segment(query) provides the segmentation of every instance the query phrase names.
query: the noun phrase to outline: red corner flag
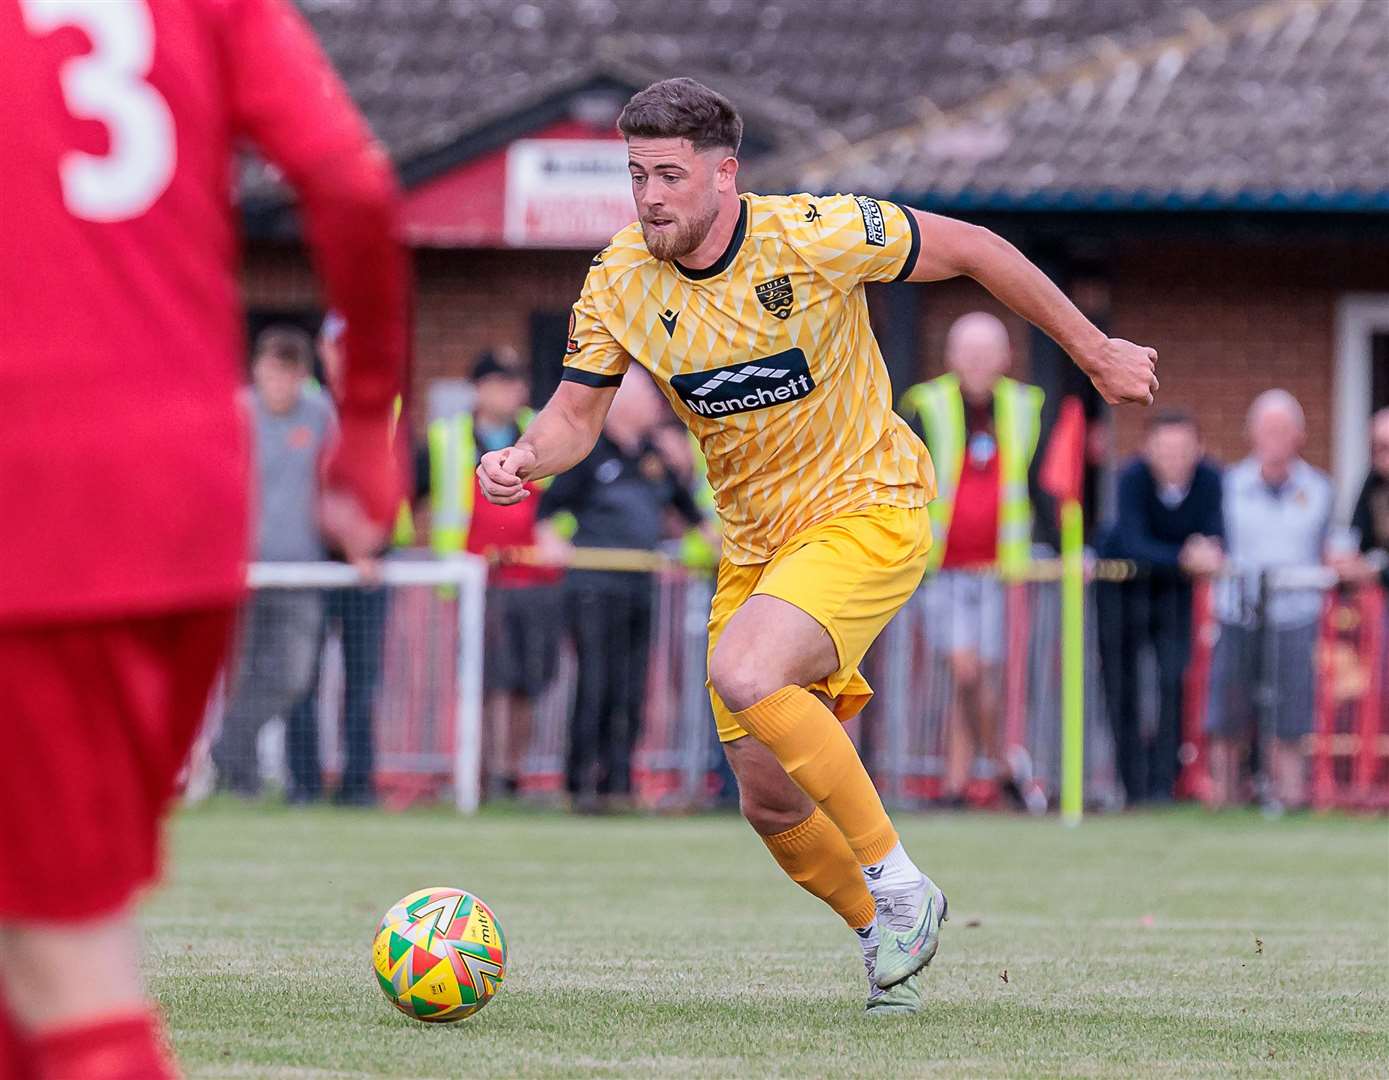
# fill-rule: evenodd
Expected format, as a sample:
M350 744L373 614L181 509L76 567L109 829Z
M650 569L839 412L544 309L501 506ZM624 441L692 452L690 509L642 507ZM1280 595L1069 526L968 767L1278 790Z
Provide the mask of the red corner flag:
M1039 482L1041 487L1061 502L1080 500L1082 492L1085 455L1086 423L1082 406L1078 396L1068 396L1063 400L1058 417L1051 434L1040 471Z

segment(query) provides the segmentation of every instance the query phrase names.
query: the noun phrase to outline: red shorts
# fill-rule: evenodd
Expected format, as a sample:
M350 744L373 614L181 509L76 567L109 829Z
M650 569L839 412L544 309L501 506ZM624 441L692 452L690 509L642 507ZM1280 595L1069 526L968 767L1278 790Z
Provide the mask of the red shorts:
M160 822L173 795L177 777L202 720L209 693L230 641L235 610L219 608L205 611L84 623L0 627L0 921L75 921L112 914L124 908L140 888L158 879L160 859Z

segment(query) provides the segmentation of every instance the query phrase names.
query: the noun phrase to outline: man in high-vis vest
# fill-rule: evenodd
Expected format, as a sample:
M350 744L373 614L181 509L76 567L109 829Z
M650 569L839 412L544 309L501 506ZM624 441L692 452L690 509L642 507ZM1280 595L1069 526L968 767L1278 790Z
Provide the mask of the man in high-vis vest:
M489 555L503 549L544 547L550 535L536 532L537 496L506 507L478 497L475 469L482 453L513 444L531 421L528 380L513 352L483 353L473 367L472 380L476 393L473 410L435 419L428 427L428 474L420 476L429 494L431 547L441 558L462 552ZM558 571L545 566L498 564L491 570L486 606L484 673L488 784L493 795L516 795L531 737L533 702L554 679L563 617L557 589ZM538 496L542 485L533 485L532 495Z
M955 695L947 743L946 798L963 800L971 780L990 793L1000 773L1001 664L1005 632L1005 583L1022 577L1031 557L1034 509L1029 477L1039 440L1043 390L1008 378L1010 348L1007 330L995 316L979 311L961 317L951 327L946 341L946 374L907 390L901 410L922 436L937 467L938 496L929 506L934 538L922 597L933 647L948 655Z

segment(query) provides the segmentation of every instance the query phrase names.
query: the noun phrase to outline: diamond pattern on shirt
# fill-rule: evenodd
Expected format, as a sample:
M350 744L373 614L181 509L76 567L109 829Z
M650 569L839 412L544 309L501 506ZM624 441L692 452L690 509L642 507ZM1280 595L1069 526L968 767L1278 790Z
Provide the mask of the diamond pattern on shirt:
M924 447L892 408L890 381L869 322L864 282L896 279L916 252L916 232L904 208L860 197L765 196L743 195L746 219L743 239L727 269L706 279L692 279L648 253L637 223L617 235L590 271L575 311L566 366L599 377L621 375L633 358L650 372L677 412L701 441L724 530L725 557L740 565L764 561L796 533L834 514L874 505L923 506L934 494L934 472ZM776 298L774 311L759 297L758 286L771 284Z

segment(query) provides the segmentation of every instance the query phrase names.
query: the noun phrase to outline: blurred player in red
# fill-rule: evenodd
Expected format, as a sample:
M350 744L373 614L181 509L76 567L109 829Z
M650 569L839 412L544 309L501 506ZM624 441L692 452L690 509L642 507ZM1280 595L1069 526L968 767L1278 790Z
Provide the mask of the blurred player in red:
M12 110L5 137L4 211L0 221L0 684L0 1077L144 1080L175 1075L141 980L132 902L159 873L159 825L226 648L248 551L248 435L235 400L244 366L234 210L230 202L234 139L247 137L278 165L301 198L307 231L329 301L346 317L347 370L341 403L341 439L327 466L323 521L350 556L377 548L398 505L399 476L387 447L406 345L407 264L396 238L397 195L392 171L302 20L285 0L0 0L0 97Z

